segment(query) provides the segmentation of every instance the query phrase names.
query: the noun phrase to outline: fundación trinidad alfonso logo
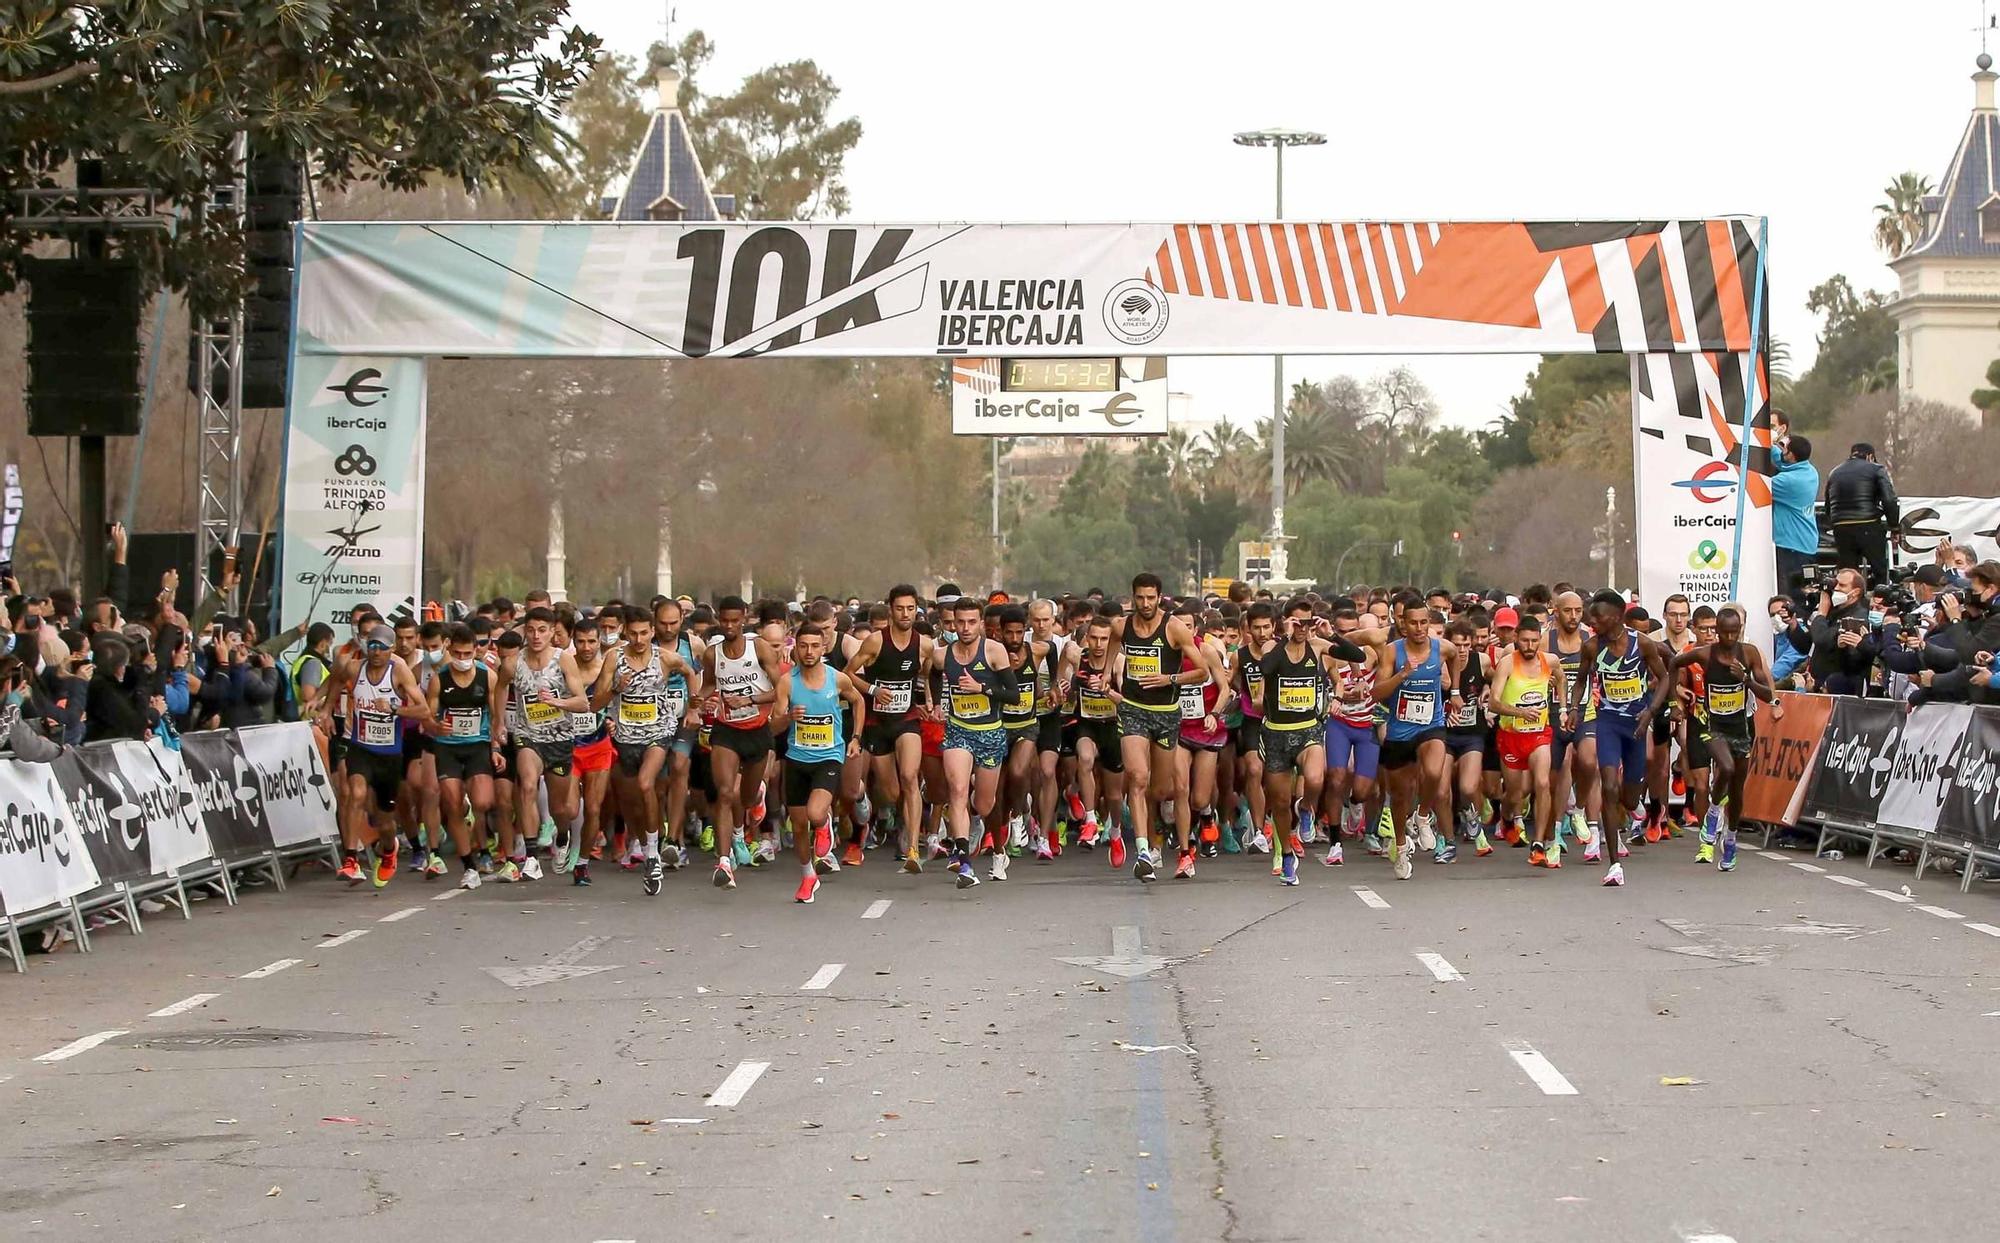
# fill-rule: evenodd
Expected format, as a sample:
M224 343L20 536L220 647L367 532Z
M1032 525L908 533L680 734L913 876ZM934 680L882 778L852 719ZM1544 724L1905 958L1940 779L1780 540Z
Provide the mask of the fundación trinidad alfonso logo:
M1730 557L1715 540L1703 539L1691 551L1688 558L1689 569L1711 571L1726 570L1730 563Z
M1141 278L1132 278L1120 282L1112 288L1103 305L1103 317L1107 330L1115 337L1128 344L1145 345L1157 339L1167 326L1169 313L1165 296L1158 288Z

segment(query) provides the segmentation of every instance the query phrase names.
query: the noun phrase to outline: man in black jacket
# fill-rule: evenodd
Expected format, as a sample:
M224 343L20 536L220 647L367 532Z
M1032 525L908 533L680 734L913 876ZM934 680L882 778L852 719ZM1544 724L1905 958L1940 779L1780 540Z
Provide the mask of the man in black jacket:
M1871 669L1879 653L1879 639L1870 626L1868 597L1863 574L1850 566L1837 570L1832 591L1821 593L1817 611L1811 618L1809 628L1811 647L1809 662L1814 679L1821 690L1828 694L1861 696L1866 690Z
M1992 686L1993 665L2000 650L2000 562L1984 561L1973 567L1962 607L1954 599L1946 615L1964 609L1964 618L1952 618L1949 657L1956 657L1955 668L1950 659L1938 659L1937 645L1926 646L1926 655L1932 658L1917 678L1924 689L1924 697L1948 700L1970 700L1976 703L2000 703L2000 689Z
M113 739L144 739L157 718L157 712L144 687L127 677L130 651L122 637L109 632L102 632L91 639L95 670L87 688L85 730L85 742Z
M1875 460L1874 446L1864 442L1852 445L1849 458L1828 475L1825 487L1826 518L1834 534L1837 561L1844 565L1867 565L1869 586L1889 581L1888 537L1900 518L1899 503L1887 470Z

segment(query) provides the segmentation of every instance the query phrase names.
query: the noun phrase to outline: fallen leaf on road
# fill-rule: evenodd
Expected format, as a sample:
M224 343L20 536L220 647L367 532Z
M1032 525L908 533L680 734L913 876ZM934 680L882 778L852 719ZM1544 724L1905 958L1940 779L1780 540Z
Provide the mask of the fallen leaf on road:
M273 1185L265 1194L267 1198L280 1196L282 1193L281 1187L277 1185Z
M233 1125L238 1123L238 1119L234 1118L219 1118L213 1120L215 1125Z
M330 1123L357 1124L362 1121L358 1117L346 1116L324 1116L321 1121Z
M629 1125L640 1126L647 1126L652 1124L653 1119L632 1119L627 1121Z
M960 1165L971 1165L980 1163L980 1159L973 1158L971 1159L962 1159L956 1162Z
M867 1162L871 1157L867 1154L851 1154L851 1160L857 1162Z
M881 1115L884 1120L896 1120L900 1119L900 1114L892 1112L888 1112Z

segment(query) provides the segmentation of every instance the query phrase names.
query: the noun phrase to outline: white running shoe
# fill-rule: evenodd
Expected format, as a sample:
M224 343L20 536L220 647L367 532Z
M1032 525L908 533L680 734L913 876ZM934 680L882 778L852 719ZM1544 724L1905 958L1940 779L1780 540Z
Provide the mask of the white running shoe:
M1622 887L1625 883L1625 876L1622 864L1618 863L1613 863L1603 878L1602 885L1608 887Z
M1343 848L1340 842L1336 841L1331 844L1324 857L1323 861L1326 866L1340 866L1344 864L1344 857Z
M536 856L531 855L521 864L520 873L523 880L538 880L543 878L543 873L539 860Z
M1248 844L1250 850L1255 853L1262 854L1271 854L1271 842L1267 834L1260 828L1253 833Z
M536 842L537 847L543 850L547 850L551 848L554 842L557 828L553 820L545 819L540 826Z
M1413 856L1414 852L1412 843L1406 840L1401 846L1394 849L1394 877L1399 880L1411 879L1413 871Z
M759 859L767 863L775 860L778 853L778 848L776 840L770 837L761 837L755 851Z
M1017 815L1009 818L1008 823L1009 847L1017 851L1025 848L1027 844L1027 830L1025 821L1022 816Z
M475 868L466 868L462 876L458 888L469 890L474 890L481 886L481 876Z
M1437 840L1434 819L1424 812L1418 812L1414 817L1417 848L1428 851L1435 850Z
M831 854L816 857L813 864L816 873L822 875L840 871L840 865L836 857Z
M995 852L990 856L989 879L996 881L1006 881L1009 857L1004 850Z

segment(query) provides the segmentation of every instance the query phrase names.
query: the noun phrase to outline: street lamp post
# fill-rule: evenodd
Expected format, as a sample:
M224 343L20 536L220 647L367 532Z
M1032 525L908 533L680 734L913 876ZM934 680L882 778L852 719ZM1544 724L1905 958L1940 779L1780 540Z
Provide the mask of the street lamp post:
M1273 408L1271 442L1272 457L1271 470L1271 539L1279 542L1285 538L1283 518L1285 481L1284 454L1284 435L1285 397L1282 355L1273 355ZM1323 146L1327 140L1323 133L1271 127L1265 130L1239 132L1232 136L1237 145L1274 148L1276 159L1276 220L1283 220L1283 153L1287 146Z

